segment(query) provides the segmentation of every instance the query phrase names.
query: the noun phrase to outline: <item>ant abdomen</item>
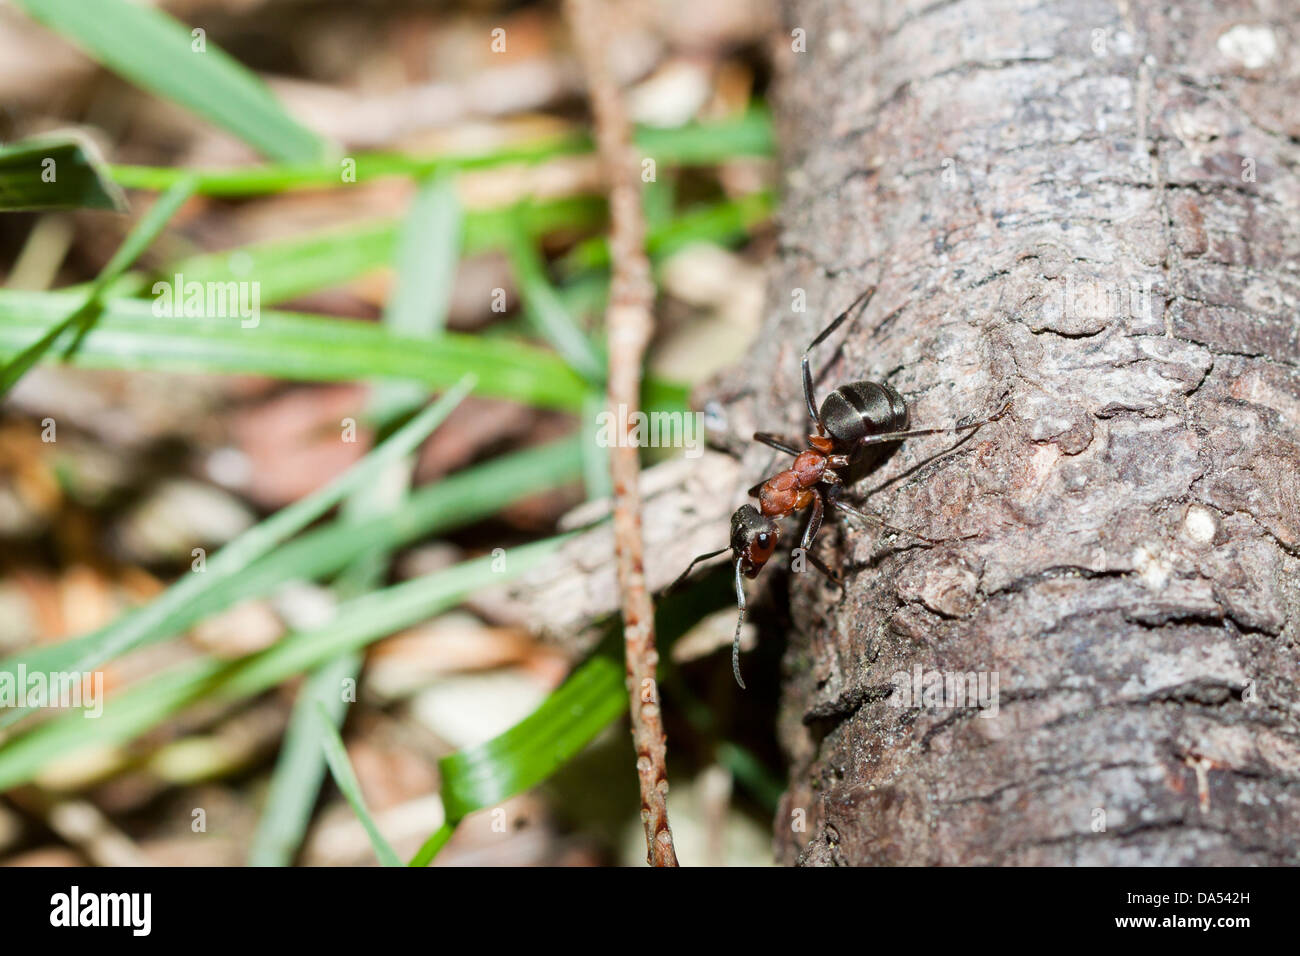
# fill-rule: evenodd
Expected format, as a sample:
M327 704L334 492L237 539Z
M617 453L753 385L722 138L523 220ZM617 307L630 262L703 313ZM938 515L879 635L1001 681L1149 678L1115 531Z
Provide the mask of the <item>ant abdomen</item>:
M848 452L855 443L868 436L906 430L909 416L905 401L896 389L886 384L869 381L859 381L840 386L827 395L821 406L819 418L821 424L840 448Z

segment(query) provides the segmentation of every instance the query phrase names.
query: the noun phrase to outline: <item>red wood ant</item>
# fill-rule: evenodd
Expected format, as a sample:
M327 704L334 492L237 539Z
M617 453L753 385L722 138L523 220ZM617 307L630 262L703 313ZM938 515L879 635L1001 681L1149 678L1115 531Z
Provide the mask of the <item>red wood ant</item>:
M745 689L739 666L740 637L746 610L743 578L755 578L775 552L779 537L777 519L811 508L799 547L806 559L833 583L842 584L838 575L810 550L828 509L833 508L896 533L906 534L932 545L940 542L885 523L879 517L860 511L839 499L849 475L872 463L866 459L886 445L916 436L974 430L1003 416L1010 404L1006 402L992 416L947 427L908 429L909 412L903 397L889 384L860 380L838 387L816 406L809 354L851 316L865 310L877 287L871 286L822 330L804 350L801 365L804 399L818 433L807 437L807 448L801 450L772 433L756 432L754 440L795 457L792 466L749 489L748 496L758 498L759 508L744 503L732 516L729 547L697 556L668 590L677 589L698 563L730 550L735 567L735 585L739 615L732 648L733 673L740 688Z

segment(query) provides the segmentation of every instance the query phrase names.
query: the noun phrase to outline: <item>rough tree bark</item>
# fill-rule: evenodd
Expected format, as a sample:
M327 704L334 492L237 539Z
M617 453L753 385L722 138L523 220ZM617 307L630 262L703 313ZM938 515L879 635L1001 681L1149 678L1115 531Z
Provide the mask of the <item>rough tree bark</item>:
M858 491L898 478L863 505L945 544L930 549L832 521L820 552L848 572L844 595L811 573L790 575L793 621L779 731L794 770L775 828L778 857L808 864L1140 864L1300 863L1300 550L1300 322L1300 57L1294 4L1064 0L914 0L904 3L792 0L776 96L786 176L781 245L765 333L741 375L752 394L733 408L735 424L803 433L796 366L803 343L869 283L880 289L866 314L826 343L821 391L858 377L886 380L908 397L917 426L990 410L1009 392L1013 410L946 456L907 473L952 440L911 439ZM996 672L999 713L990 719L970 707L904 706L893 674ZM757 449L744 459L747 482L772 460Z

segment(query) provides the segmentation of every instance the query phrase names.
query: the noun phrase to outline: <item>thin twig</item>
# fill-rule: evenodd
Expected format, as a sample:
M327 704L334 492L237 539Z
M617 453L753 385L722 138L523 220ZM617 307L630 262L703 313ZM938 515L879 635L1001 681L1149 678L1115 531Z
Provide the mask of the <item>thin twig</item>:
M644 244L645 226L642 214L639 165L631 146L631 128L618 87L608 65L607 5L596 0L566 0L565 9L583 66L594 115L598 149L609 187L612 277L606 321L609 358L608 397L617 421L630 422L640 400L642 361L652 330L653 283ZM638 449L630 436L622 436L609 451L614 490L613 521L617 567L625 630L626 676L647 846L647 862L657 867L678 865L667 815L666 744L655 677L658 655L655 646L653 609L644 574Z

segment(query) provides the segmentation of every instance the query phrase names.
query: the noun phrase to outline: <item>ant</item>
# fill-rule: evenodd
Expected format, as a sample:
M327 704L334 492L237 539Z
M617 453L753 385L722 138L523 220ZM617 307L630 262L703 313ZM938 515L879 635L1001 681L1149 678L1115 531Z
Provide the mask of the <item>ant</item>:
M739 666L740 638L746 610L743 578L755 579L775 552L780 532L775 520L811 508L799 547L810 562L835 585L843 586L839 576L810 550L828 509L833 508L893 532L908 535L932 545L940 542L888 524L843 502L839 497L851 475L874 463L873 456L879 457L883 446L915 436L975 430L1005 415L1009 400L991 416L946 427L908 430L909 412L904 398L889 384L864 380L842 385L827 395L819 408L815 400L809 354L853 314L864 312L877 288L872 285L822 330L804 350L801 365L804 399L818 433L807 437L807 448L801 450L771 433L757 432L753 440L795 457L792 466L749 489L748 495L759 500L759 509L747 503L736 510L731 519L729 547L697 556L667 590L675 590L699 563L730 550L734 562L735 584L739 615L732 648L733 673L740 688L745 689Z

